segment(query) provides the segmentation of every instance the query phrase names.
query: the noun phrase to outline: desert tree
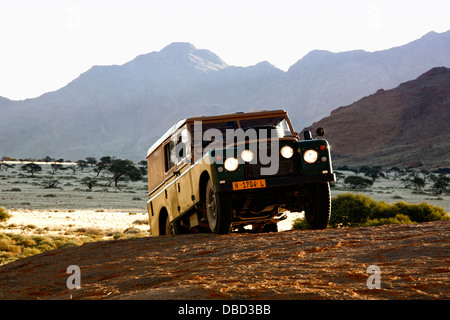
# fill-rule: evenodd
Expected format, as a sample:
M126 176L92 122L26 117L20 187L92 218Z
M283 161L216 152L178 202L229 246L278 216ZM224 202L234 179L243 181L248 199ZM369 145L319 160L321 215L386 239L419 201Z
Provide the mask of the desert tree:
M89 190L93 190L92 189L98 182L99 181L95 178L87 177L85 177L80 181L87 186Z
M31 176L34 177L34 173L42 171L42 167L41 166L37 164L32 162L33 163L29 163L22 165L21 170L26 172L31 173Z
M434 175L431 175L430 177L434 184L433 184L432 188L436 195L439 195L445 192L449 192L450 182L450 178L445 175L446 174L439 174L438 176Z
M124 178L133 181L137 181L142 179L142 175L141 171L137 168L131 160L113 159L107 170L113 175L111 183L114 182L115 187L118 188L118 182L120 178Z
M105 156L101 158L99 162L97 162L96 167L93 171L97 173L97 177L102 171L106 171L111 166L113 159L109 156Z
M49 156L47 156L43 158L42 161L48 163L53 161L53 159Z
M371 178L373 182L379 177L385 177L385 176L382 172L382 168L379 166L370 167L366 166L362 166L359 171L363 173L364 173L364 175Z
M373 181L371 179L367 179L362 177L354 176L349 176L344 180L344 184L349 186L350 189L364 189L368 187L373 185Z
M17 161L17 159L5 156L0 159L0 171L3 166L5 171L7 171L8 168L12 168L16 165L15 164L7 163L13 161Z
M14 164L10 164L5 162L0 161L0 171L2 168L3 167L6 172L9 168L14 168L15 166Z
M415 187L417 191L421 191L422 189L425 185L425 179L421 178L416 176L411 182L414 187Z

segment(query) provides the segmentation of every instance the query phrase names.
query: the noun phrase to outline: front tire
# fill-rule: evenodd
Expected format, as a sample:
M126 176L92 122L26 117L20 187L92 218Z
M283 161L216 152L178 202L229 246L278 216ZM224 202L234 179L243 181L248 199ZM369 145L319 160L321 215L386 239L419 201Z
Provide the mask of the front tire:
M206 202L206 214L209 226L212 232L218 234L228 234L230 231L232 219L232 208L231 199L230 195L226 193L222 193L214 192L212 182L213 181L209 180L206 187L205 204Z
M305 218L310 229L317 230L326 228L330 219L331 213L331 199L329 183L323 183L315 184L311 185L310 189L311 196L308 200L307 205L305 209Z

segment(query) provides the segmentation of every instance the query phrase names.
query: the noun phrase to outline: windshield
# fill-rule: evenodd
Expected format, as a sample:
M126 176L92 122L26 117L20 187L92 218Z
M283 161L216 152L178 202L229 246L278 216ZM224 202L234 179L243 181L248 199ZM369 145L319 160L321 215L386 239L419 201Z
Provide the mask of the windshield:
M200 145L202 150L208 146L211 147L222 146L229 143L228 139L232 137L237 139L244 139L243 141L262 138L263 139L269 138L270 139L277 138L279 139L288 136L293 136L288 123L284 116L277 116L275 117L271 117L248 119L224 121L212 122L197 122L193 125L191 125L191 131L193 140L192 146ZM197 149L197 153L201 151Z
M266 129L275 129L279 138L293 135L286 120L284 116L279 116L277 117L260 118L252 119L238 120L226 121L207 123L202 123L201 126L202 131L200 136L204 136L205 132L211 129L215 129L219 130L224 137L228 133L227 130L232 130L241 129L245 131L248 129L253 129L257 130ZM194 132L194 124L191 127L191 132Z
M284 116L278 116L280 117L261 118L245 120L240 120L240 126L244 131L250 128L257 129L277 129L278 138L282 138L286 136L292 135L290 129L286 120Z

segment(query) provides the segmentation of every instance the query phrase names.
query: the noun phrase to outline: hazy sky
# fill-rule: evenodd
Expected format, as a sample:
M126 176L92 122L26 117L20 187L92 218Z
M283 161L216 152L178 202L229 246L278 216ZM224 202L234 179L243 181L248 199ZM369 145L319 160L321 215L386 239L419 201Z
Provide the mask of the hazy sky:
M369 51L381 50L405 44L422 36L430 31L442 32L450 30L450 0L407 1L385 0L269 0L126 0L122 1L106 0L0 0L0 96L16 100L34 97L61 88L94 65L123 64L141 54L160 50L172 42L179 41L190 42L200 49L207 49L215 53L230 65L247 66L266 60L282 70L286 70L313 49L322 49L337 52L358 49Z

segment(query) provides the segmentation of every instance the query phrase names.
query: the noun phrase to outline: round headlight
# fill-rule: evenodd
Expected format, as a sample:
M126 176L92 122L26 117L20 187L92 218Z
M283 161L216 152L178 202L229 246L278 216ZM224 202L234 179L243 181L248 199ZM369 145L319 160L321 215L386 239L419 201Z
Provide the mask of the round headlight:
M252 151L248 150L243 150L241 154L241 158L246 162L251 162L253 159L254 155Z
M239 164L237 159L235 158L227 158L224 163L224 166L226 170L231 171L235 171L238 167Z
M281 148L280 152L283 157L287 159L291 158L293 156L294 152L293 148L289 146L285 146Z
M304 151L303 157L305 161L306 162L311 164L317 161L318 157L318 152L315 150L311 149Z

